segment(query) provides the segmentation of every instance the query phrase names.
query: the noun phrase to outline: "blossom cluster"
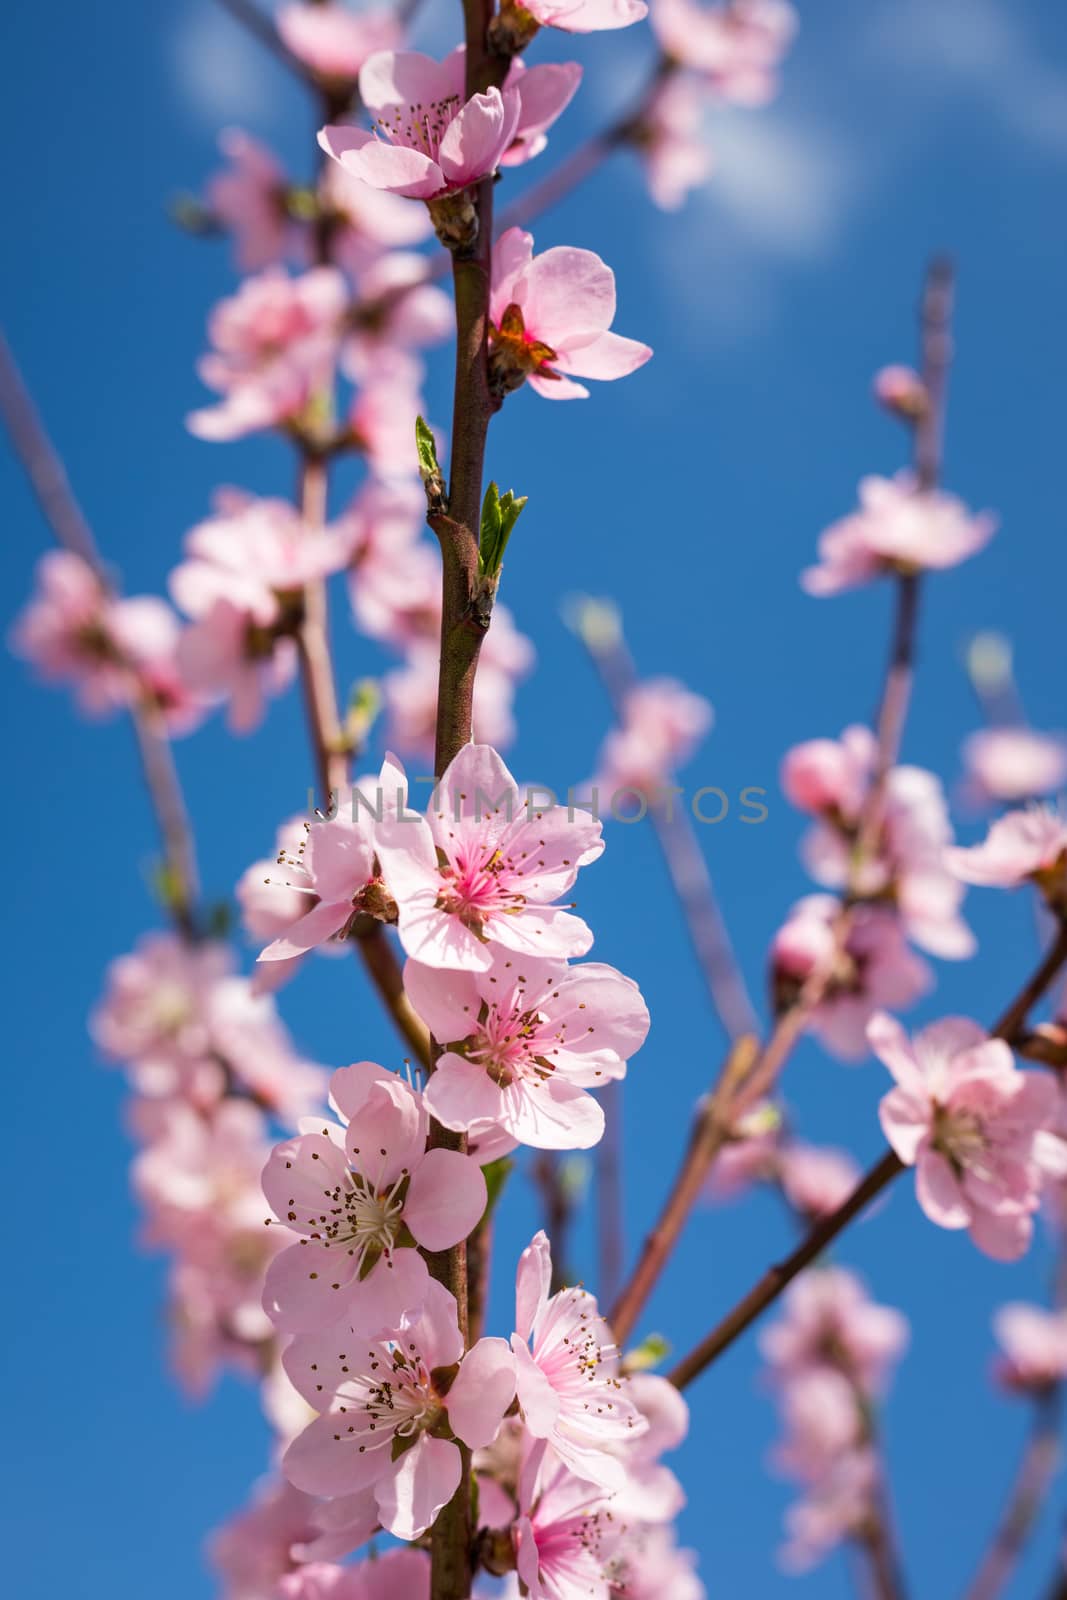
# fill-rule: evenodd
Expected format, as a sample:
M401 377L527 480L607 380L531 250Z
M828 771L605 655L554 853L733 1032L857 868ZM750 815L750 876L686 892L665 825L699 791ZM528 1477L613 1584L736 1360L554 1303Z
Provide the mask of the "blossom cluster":
M772 1381L785 1432L772 1457L776 1467L801 1486L802 1496L788 1508L784 1563L793 1570L804 1570L818 1562L843 1539L860 1538L882 1521L882 1478L873 1416L908 1341L908 1322L897 1310L871 1302L860 1280L846 1269L830 1266L811 1269L787 1292L780 1317L762 1333L760 1343Z
M104 1057L124 1068L132 1093L126 1121L139 1147L132 1169L133 1188L144 1213L144 1242L169 1254L169 1322L174 1363L183 1381L196 1393L204 1390L221 1367L234 1365L255 1375L271 1366L275 1333L261 1306L263 1275L279 1242L264 1229L260 1175L270 1150L273 1125L293 1123L320 1103L326 1084L323 1070L298 1055L269 995L255 993L249 979L237 973L231 949L215 939L191 942L170 932L146 935L134 950L111 963L106 993L91 1022L93 1036Z

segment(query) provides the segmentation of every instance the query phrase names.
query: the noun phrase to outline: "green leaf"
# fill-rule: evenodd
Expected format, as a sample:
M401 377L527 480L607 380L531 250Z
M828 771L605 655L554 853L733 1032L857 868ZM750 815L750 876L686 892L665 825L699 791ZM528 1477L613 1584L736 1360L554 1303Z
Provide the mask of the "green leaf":
M418 456L420 476L428 489L443 490L443 478L437 456L434 435L422 416L418 414L415 425L416 447Z
M479 549L479 574L493 579L499 575L508 541L519 516L527 503L527 496L516 497L510 489L501 497L496 483L491 480L484 497L481 518Z
M627 1373L648 1370L657 1366L665 1359L670 1352L671 1346L661 1334L650 1333L641 1343L627 1352L625 1358L625 1368Z

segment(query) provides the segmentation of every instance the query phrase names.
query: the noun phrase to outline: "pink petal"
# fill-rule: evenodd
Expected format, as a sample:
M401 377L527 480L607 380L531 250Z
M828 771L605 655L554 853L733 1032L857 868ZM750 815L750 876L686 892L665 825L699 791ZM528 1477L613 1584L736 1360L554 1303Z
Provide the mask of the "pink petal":
M923 1142L928 1137L930 1129L930 1108L928 1100L921 1100L898 1087L887 1093L879 1103L879 1119L886 1138L901 1161L908 1165L914 1165Z
M372 138L364 145L345 154L342 164L347 171L376 189L413 198L429 198L446 187L444 175L439 165L421 151L388 144L382 140Z
M348 1310L348 1293L359 1263L340 1247L329 1247L312 1240L301 1240L284 1250L269 1263L264 1280L263 1308L281 1333L311 1332L335 1322Z
M263 1191L277 1218L295 1231L306 1233L315 1232L325 1197L346 1180L347 1164L344 1154L329 1138L316 1131L278 1144L272 1151L262 1174Z
M395 1079L393 1074L375 1062L361 1061L335 1071L330 1078L330 1101L341 1117L350 1122L359 1115L375 1084Z
M603 1136L605 1121L602 1107L583 1087L557 1079L539 1085L518 1083L504 1091L500 1110L496 1119L502 1127L521 1143L537 1149L591 1149Z
M402 1540L411 1540L425 1532L452 1497L460 1481L461 1461L459 1449L452 1441L434 1438L424 1433L413 1447L404 1453L377 1486L376 1494L382 1526Z
M486 93L474 95L451 122L440 142L438 156L440 167L451 187L463 186L494 172L501 155L513 138L520 114L520 101L517 92L509 91L502 95L499 89L492 87Z
M508 1342L500 1338L481 1338L463 1359L447 1398L449 1422L455 1434L472 1449L484 1448L494 1441L506 1412L515 1396L515 1360Z
M374 1483L388 1463L388 1447L368 1449L362 1453L353 1437L346 1434L346 1418L338 1414L325 1413L314 1420L289 1446L282 1459L282 1470L292 1484L306 1493L331 1497L355 1493Z
M871 1048L892 1074L901 1088L921 1100L926 1094L925 1081L917 1063L908 1035L898 1021L884 1011L873 1015L867 1025L867 1038Z
M282 935L267 946L257 958L262 962L287 961L303 954L329 939L340 930L351 917L353 910L351 901L317 904Z
M383 50L370 55L359 73L360 99L369 112L376 117L387 108L429 105L461 92L463 83L462 58L454 51L441 63L420 52Z
M418 1250L400 1247L381 1257L364 1279L354 1279L348 1287L343 1308L346 1319L355 1333L371 1337L383 1336L402 1325L403 1319L418 1310L424 1302L430 1280L427 1266Z
M516 1278L516 1312L515 1327L521 1340L530 1338L536 1318L548 1300L551 1281L551 1253L548 1238L544 1230L539 1230L520 1257Z
M603 380L616 379L629 374L646 363L653 353L650 346L606 330L592 341L566 351L556 364L561 371L575 374L580 377Z
M968 1227L972 1220L972 1211L965 1201L958 1181L948 1161L938 1152L928 1147L920 1152L916 1166L916 1193L920 1205L928 1217L940 1226L950 1229L956 1229Z
M499 323L505 309L514 299L515 281L529 264L533 256L533 236L516 226L505 231L495 243L492 261L492 291L490 307L490 314L494 322Z
M522 1415L528 1429L535 1437L548 1438L553 1432L560 1414L560 1400L548 1379L537 1365L523 1339L516 1333L510 1341L515 1360L515 1374L516 1390Z
M457 1042L473 1031L481 1004L479 990L472 974L457 972L445 975L440 970L409 960L404 968L404 988L413 1007L438 1041L445 1043ZM436 1072L427 1086L427 1093L436 1079Z
M519 286L521 304L527 329L536 337L563 353L574 336L588 340L594 335L610 328L616 309L615 279L612 270L594 252L568 246L556 246L534 257Z
M436 1148L427 1151L414 1170L404 1209L404 1219L417 1241L427 1250L438 1251L449 1248L468 1236L484 1213L487 1198L485 1181L479 1166L466 1155L459 1152Z
M995 1260L1006 1262L1017 1260L1026 1253L1032 1238L1033 1230L1033 1218L1028 1214L1011 1214L999 1216L985 1211L976 1214L970 1228L970 1237L977 1247Z
M424 1101L429 1113L446 1127L458 1131L466 1131L479 1124L499 1122L503 1100L502 1090L489 1077L484 1069L454 1054L447 1054L440 1058L424 1092Z
M349 1125L346 1136L346 1148L353 1167L367 1177L380 1190L389 1187L407 1172L414 1172L422 1157L426 1132L426 1117L419 1100L396 1075L373 1084L357 1116Z

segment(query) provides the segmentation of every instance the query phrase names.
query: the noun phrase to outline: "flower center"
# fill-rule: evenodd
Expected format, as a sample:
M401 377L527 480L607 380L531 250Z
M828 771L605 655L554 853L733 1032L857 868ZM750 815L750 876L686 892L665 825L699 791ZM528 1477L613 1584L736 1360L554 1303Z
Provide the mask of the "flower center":
M527 377L535 373L540 377L558 380L559 376L548 364L558 359L558 353L547 344L531 337L526 331L522 310L514 301L504 309L499 325L490 323L490 385L495 395L501 396L520 387Z
M494 913L516 914L525 903L525 897L508 887L506 880L512 876L512 868L497 848L491 852L469 857L461 855L454 862L442 861L439 868L442 881L436 903L438 908L456 916L472 931L479 935L490 915Z
M437 161L441 140L459 110L461 97L453 93L434 102L389 106L376 121L377 126L391 143L421 151L432 160Z

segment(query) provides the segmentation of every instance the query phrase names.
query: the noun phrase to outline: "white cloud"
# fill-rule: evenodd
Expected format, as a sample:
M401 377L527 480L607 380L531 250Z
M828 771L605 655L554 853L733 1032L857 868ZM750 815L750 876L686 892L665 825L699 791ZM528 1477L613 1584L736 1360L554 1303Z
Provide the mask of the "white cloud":
M262 43L249 36L238 21L226 14L214 0L197 0L179 9L170 41L171 62L176 95L196 119L215 127L251 121L262 128L278 125L281 109L276 89L279 69L271 62Z
M945 94L954 90L973 96L994 113L1003 126L1052 155L1067 156L1067 74L1045 61L1021 6L1000 0L893 0L872 28L868 44L880 62L911 73L913 91L917 74L924 76L923 92Z
M716 120L711 137L714 165L711 183L695 202L711 211L737 235L739 241L776 256L809 260L824 258L839 240L854 189L855 171L844 140L812 120L771 108L761 113L739 112Z

